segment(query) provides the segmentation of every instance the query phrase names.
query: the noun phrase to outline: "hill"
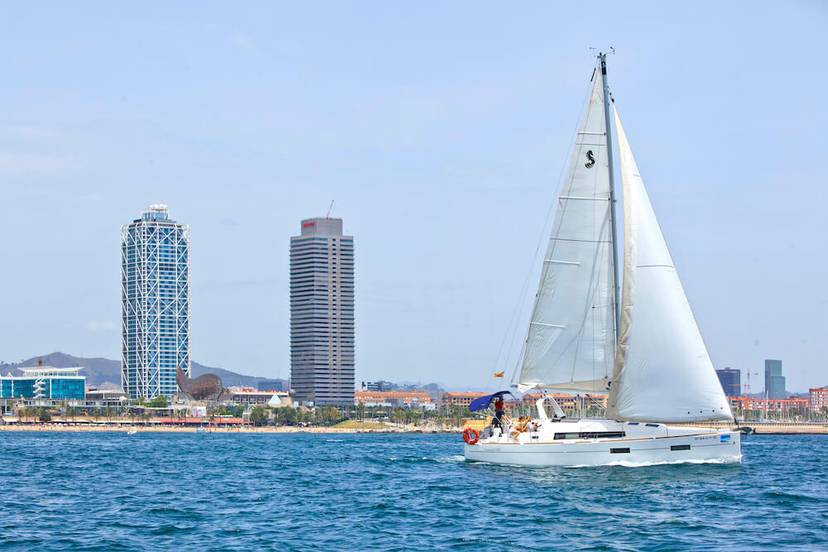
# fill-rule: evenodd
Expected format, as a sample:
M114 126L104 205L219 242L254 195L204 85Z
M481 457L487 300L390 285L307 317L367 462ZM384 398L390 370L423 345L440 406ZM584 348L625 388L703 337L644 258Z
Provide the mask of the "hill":
M121 361L98 357L89 358L78 357L60 352L55 352L49 354L33 357L17 363L10 363L0 362L0 373L5 374L11 372L17 375L20 367L30 367L37 366L39 359L45 365L61 368L66 367L83 367L84 369L81 373L87 377L87 385L101 387L120 387L120 381ZM213 373L220 377L225 386L245 386L256 387L259 382L268 379L273 379L240 374L220 368L206 366L192 361L192 377L197 377L206 373Z

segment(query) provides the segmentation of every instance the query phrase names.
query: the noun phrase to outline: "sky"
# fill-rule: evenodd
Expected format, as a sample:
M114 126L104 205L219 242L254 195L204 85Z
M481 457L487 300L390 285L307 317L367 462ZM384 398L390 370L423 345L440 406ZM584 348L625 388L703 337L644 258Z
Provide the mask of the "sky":
M171 217L191 227L192 360L256 376L289 377L288 246L302 218L325 215L330 204L356 242L356 380L435 381L454 389L488 387L494 369L512 370L526 326L538 271L538 243L545 241L554 197L588 88L595 48L617 50L609 59L609 81L677 268L716 367L734 367L753 374L752 391L761 390L763 358L781 358L791 391L828 384L828 267L825 226L828 191L824 57L828 10L821 2L604 2L576 3L412 2L192 2L5 2L0 12L0 357L8 362L54 351L120 359L120 229L151 203L168 203Z

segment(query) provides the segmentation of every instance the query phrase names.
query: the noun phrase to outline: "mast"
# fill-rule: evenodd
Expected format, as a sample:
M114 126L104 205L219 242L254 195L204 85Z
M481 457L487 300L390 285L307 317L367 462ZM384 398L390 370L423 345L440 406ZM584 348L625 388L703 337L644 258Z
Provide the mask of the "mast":
M598 78L597 65L590 78L590 96L574 137L574 146L570 151L567 174L556 196L556 211L541 269L537 291L522 354L517 382L522 389L537 388L593 392L606 389L613 369L619 332L616 327L617 303L616 275L619 268L606 266L614 261L611 201L611 183L607 169L607 105L603 102L608 90L603 80Z
M598 56L603 87L603 97L606 133L607 153L607 161L609 176L609 190L611 229L613 264L613 307L615 322L614 326L615 340L617 345L620 328L620 297L617 240L616 205L614 174L613 149L610 112L610 96L607 78L606 53L599 53Z

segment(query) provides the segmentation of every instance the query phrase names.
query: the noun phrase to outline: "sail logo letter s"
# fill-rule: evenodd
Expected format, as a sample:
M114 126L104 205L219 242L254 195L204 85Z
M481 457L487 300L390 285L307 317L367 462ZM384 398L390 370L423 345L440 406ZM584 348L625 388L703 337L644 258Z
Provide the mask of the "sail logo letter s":
M591 168L595 164L595 160L594 155L592 150L588 150L586 153L587 162L583 165L587 168Z

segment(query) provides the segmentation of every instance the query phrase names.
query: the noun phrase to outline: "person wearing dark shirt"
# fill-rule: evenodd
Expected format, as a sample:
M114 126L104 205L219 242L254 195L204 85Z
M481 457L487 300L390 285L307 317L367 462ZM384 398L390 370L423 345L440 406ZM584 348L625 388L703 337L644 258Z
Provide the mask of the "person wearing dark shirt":
M493 427L498 427L503 428L504 402L502 396L498 396L495 401L495 406L494 404L495 412L495 416L493 420Z

